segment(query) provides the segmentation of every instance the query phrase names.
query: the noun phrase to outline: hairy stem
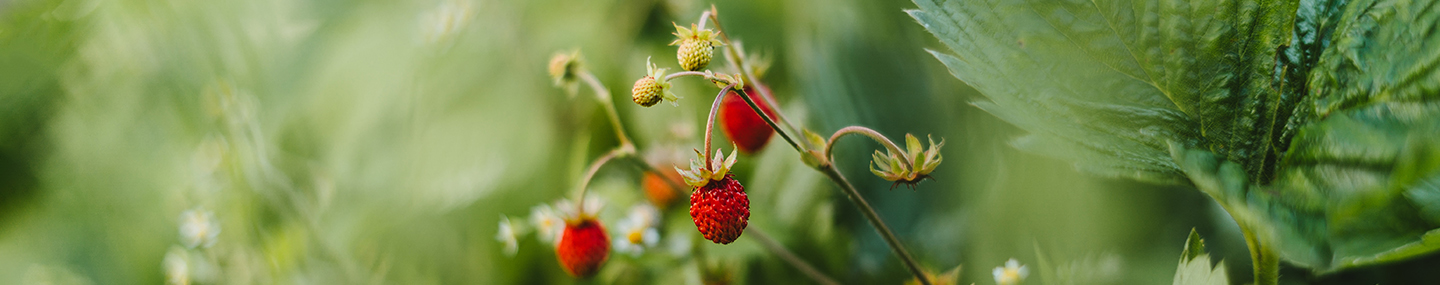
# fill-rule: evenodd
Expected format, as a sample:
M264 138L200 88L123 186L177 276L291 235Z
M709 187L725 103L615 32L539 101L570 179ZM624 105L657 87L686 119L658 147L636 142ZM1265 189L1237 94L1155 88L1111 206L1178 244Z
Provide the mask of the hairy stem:
M899 155L902 160L908 162L913 161L908 157L907 153L900 148L895 143L876 131L862 126L849 126L836 131L828 140L825 147L824 157L833 163L832 150L838 139L846 135L855 134L863 135L872 139L882 144L892 153ZM903 165L901 166L909 167L909 165Z
M738 92L740 96L747 104L757 114L788 143L796 150L803 155L805 154L805 149L791 138L786 132L781 130L773 119L759 108L758 106L750 97L746 92L741 89L733 90ZM779 114L780 113L777 109L775 113Z
M683 71L667 75L663 78L662 82L667 82L675 78L686 76L697 76L702 77L709 78L708 74L704 72L694 71Z
M849 199L862 213L881 236L917 279L923 284L927 285L932 284L923 273L918 263L908 252L889 228L878 215L869 204L859 193L855 188L833 165L821 167L820 171L841 187L843 191Z
M795 267L808 277L817 283L828 285L839 285L836 281L818 270L813 266L796 255L758 228L754 227L749 227L750 234L746 236L755 238L758 242L768 250L777 255L783 260Z
M1251 234L1246 234L1245 239L1251 254L1253 264L1255 283L1257 285L1277 285L1279 277L1279 261L1278 252L1269 247L1269 245L1257 239Z
M735 84L729 84L721 89L720 93L715 98L709 113L706 125L704 140L704 160L702 163L706 169L713 171L711 162L711 146L714 122L720 106L724 97L732 90Z
M624 153L622 150L618 148L608 152L598 158L589 165L579 184L579 188L576 192L576 196L577 214L584 214L584 198L587 191L589 182L602 166L614 158Z
M611 94L607 88L592 74L586 70L583 69L578 72L580 77L591 89L595 91L597 99L604 108L615 132L619 142L623 148L633 149L633 145L625 131L611 98Z

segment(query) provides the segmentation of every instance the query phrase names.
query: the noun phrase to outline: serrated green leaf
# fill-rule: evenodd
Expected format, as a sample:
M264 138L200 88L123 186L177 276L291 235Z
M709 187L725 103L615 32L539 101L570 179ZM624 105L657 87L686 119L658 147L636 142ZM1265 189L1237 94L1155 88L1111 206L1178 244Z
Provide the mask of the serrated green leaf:
M931 51L957 77L981 91L989 100L973 104L1031 132L1015 146L1072 161L1079 170L1100 174L1160 182L1180 182L1184 179L1169 157L1165 141L1174 140L1188 145L1227 150L1223 153L1246 161L1263 159L1264 151L1248 134L1266 133L1272 94L1271 85L1276 47L1289 41L1294 8L1285 2L1173 1L965 1L915 0L920 9L909 13L955 52L954 56Z
M1440 250L1440 146L1440 55L1440 17L1435 0L1165 1L914 0L919 9L907 11L955 54L929 51L955 75L988 98L973 104L1029 132L1011 143L1019 149L1059 158L1088 173L1156 182L1189 182L1221 203L1237 221L1253 227L1258 238L1276 246L1285 260L1322 272L1402 259Z

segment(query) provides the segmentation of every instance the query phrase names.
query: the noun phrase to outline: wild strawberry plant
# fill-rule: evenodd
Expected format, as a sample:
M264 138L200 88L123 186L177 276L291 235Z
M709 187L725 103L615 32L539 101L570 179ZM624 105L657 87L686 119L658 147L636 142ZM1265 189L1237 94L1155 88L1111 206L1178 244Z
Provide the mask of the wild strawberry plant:
M876 152L870 170L882 178L912 187L927 178L941 162L940 146L932 140L926 149L914 135L907 135L905 150L873 129L857 126L842 128L826 139L806 129L798 128L779 111L770 90L760 79L766 64L745 56L743 49L722 31L717 10L713 8L702 13L698 22L685 27L675 23L676 59L681 71L673 73L653 62L647 62L645 75L635 81L631 89L631 100L639 106L652 107L665 100L676 106L681 99L671 81L683 77L700 77L719 87L706 120L703 148L695 149L696 159L691 160L689 170L674 165L675 175L663 170L672 166L654 165L638 156L636 147L624 131L606 88L585 68L578 52L557 53L549 63L549 72L557 86L573 94L582 82L595 91L596 98L604 107L616 132L618 146L591 162L575 193L575 201L585 201L589 182L602 165L617 159L630 161L644 170L643 188L649 198L664 207L673 195L665 191L683 191L691 197L689 212L697 231L706 239L716 244L729 244L743 236L757 235L760 242L819 283L832 284L836 283L756 230L746 235L751 213L743 178L729 172L741 153L753 153L761 150L776 133L799 153L803 162L829 177L862 212L920 284L931 284L931 280L953 282L959 272L954 270L938 275L920 266L850 182L836 168L831 157L832 146L843 136L859 133L884 145L888 152ZM562 203L560 211L574 213L563 217L564 227L556 245L557 258L567 273L580 278L590 278L604 263L612 246L595 241L607 239L602 222L587 214L584 203ZM717 118L723 131L735 143L728 157L723 149L712 149L712 140ZM708 69L715 58L715 48L721 48L729 67L724 73ZM617 246L628 244L621 241L643 240L643 235L626 234L616 240ZM541 217L537 227L553 222L553 218ZM500 233L510 232L508 224L502 223ZM505 236L500 240L510 243L513 237Z

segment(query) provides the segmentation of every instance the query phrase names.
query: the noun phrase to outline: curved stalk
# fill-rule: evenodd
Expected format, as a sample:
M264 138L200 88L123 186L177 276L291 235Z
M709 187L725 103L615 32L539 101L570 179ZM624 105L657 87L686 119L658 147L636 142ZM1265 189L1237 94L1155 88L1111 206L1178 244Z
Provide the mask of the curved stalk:
M714 122L723 98L732 90L735 84L729 84L722 88L719 94L715 98L711 108L707 119L704 140L704 160L702 163L706 169L713 171L711 162L711 146Z
M750 234L745 236L754 238L763 246L800 271L805 275L817 283L828 285L838 285L838 282L821 272L813 266L796 255L758 228L754 227L749 227Z
M704 72L694 71L683 71L667 75L663 78L662 82L667 82L675 78L686 76L697 76L706 78L710 78L708 74Z
M597 99L604 108L615 132L618 140L622 148L634 150L633 144L630 140L625 132L611 98L611 94L607 88L592 74L586 70L583 69L578 72L580 77L591 89L595 91Z
M623 152L619 149L615 149L606 153L591 163L586 172L582 177L576 197L577 213L583 215L585 202L584 198L587 191L589 182L602 166L609 161L618 156Z
M849 126L836 131L828 140L825 147L824 155L826 159L830 159L833 164L832 150L838 139L846 135L855 134L863 135L884 145L891 153L895 153L899 155L903 161L914 161L909 158L907 153L900 148L892 141L872 129L860 126ZM907 164L903 166L909 167Z

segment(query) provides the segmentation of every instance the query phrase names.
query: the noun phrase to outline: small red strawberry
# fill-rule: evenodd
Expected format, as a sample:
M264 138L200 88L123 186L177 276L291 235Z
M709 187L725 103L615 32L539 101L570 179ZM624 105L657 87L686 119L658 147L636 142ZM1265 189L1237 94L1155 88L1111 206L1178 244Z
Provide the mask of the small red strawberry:
M573 222L568 222L561 237L556 249L557 259L564 270L570 275L580 278L587 278L594 275L607 259L610 249L610 241L603 226L593 216Z
M739 237L747 226L750 213L748 197L742 185L728 171L735 162L736 157L734 152L722 161L723 153L718 149L712 160L707 163L692 161L692 170L688 171L677 169L688 184L696 189L691 195L690 214L698 229L706 239L716 243L729 244ZM701 162L706 160L697 150Z
M691 204L690 213L699 231L703 234L705 238L716 243L727 244L732 242L739 237L748 224L749 212L748 196L744 191L744 187L733 178L733 174L727 174L722 180L712 181L705 186L697 189L691 196Z
M721 122L720 126L725 135L733 142L740 151L749 154L754 153L762 149L774 134L774 130L735 92L730 92L723 100L717 116ZM768 92L770 88L757 84L747 84L742 90L772 119L776 119L776 114L773 108L766 103L762 98L756 87Z

